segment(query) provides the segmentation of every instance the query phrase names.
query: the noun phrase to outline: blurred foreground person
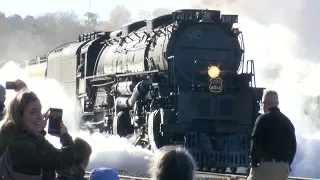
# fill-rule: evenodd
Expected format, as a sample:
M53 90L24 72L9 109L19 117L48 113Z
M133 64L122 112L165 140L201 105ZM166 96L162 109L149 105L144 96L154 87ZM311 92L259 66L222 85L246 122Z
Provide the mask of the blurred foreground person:
M290 169L290 165L292 164L296 151L296 144L295 129L289 118L280 112L277 92L269 90L265 93L263 97L262 102L263 109L265 113L257 118L253 131L252 136L250 152L251 160L251 166L250 173L247 179L250 180L287 180L289 175Z
M5 113L5 108L6 92L6 88L2 85L0 83L0 122L3 118ZM17 79L19 80L14 81L14 83L16 87L16 88L13 89L17 92L19 92L21 90L26 90L27 88L27 87L26 83L21 80Z
M93 170L92 170L90 174L90 180L119 180L118 174L113 170L110 168L97 168Z
M26 180L31 179L41 179L41 169L44 168L59 170L66 169L72 167L75 157L75 148L71 137L68 133L67 129L63 123L61 123L60 141L62 145L62 149L57 149L49 142L45 138L40 132L42 131L41 122L43 120L43 116L41 113L41 105L40 101L35 93L28 91L20 91L10 103L3 121L1 122L0 127L0 176L4 177L4 179L22 179ZM10 176L14 178L7 178Z
M2 119L4 114L5 106L6 95L6 91L5 87L0 84L0 122Z
M150 171L151 177L152 180L193 180L194 176L195 164L193 157L189 154L187 150L181 147L170 146L166 146L160 149L160 153L156 155L151 167Z
M73 139L75 146L75 150L76 158L73 167L68 169L63 170L58 172L57 180L84 180L85 172L86 169L89 163L90 158L92 151L92 149L90 145L84 140L78 137L73 138Z
M16 87L14 90L17 92L24 90L26 90L24 91L28 90L28 88L25 82L19 79L18 78L15 82L14 80Z

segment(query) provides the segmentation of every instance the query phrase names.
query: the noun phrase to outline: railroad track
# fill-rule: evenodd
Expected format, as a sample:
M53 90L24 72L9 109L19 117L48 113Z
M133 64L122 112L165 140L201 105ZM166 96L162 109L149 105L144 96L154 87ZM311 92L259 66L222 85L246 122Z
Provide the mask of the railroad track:
M196 177L201 178L208 178L216 180L246 180L247 177L243 175L224 174L215 173L201 172L196 172L195 175ZM119 180L149 180L149 178L143 178L139 177L127 176L119 175ZM290 177L289 177L288 180L313 180L310 178ZM89 172L86 172L85 179L88 180L89 180L90 174Z
M118 175L119 176L119 180L149 180L149 178L145 178L139 177L130 176ZM88 172L86 172L85 177L84 179L87 180L91 179L88 177L90 177L90 173Z

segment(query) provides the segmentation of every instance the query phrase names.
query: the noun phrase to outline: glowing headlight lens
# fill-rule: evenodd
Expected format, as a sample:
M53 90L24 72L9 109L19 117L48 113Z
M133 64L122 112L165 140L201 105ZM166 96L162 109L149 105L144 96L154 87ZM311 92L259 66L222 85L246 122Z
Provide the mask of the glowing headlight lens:
M172 28L172 31L177 31L178 30L178 26L174 25Z
M219 76L220 72L219 68L216 66L211 66L210 68L209 66L208 73L209 77L213 78L217 78Z

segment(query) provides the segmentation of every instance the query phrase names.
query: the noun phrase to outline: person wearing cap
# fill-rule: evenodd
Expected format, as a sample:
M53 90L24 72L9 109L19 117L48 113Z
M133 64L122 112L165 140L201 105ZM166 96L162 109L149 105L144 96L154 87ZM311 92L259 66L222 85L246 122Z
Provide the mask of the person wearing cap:
M262 106L265 113L259 116L256 121L251 137L250 157L251 161L251 167L249 175L247 180L287 180L289 175L290 167L293 161L296 151L297 141L296 143L295 129L289 118L282 113L278 107L278 95L276 91L270 90L265 92L262 99Z
M74 164L74 165L72 168L57 172L57 176L56 180L84 180L85 172L86 169L89 163L90 158L92 151L92 149L90 145L84 140L78 137L73 137L73 139L75 147L75 152L76 158Z
M96 168L91 171L90 176L90 180L119 180L118 174L113 170L111 168L107 168L104 167L100 168Z

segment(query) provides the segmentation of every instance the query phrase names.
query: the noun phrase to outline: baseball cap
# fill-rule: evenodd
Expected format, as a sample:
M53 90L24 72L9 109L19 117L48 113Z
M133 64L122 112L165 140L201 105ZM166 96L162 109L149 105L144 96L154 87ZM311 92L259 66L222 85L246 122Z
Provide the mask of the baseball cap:
M104 167L100 168L96 168L91 171L90 176L90 180L119 180L118 174L113 170L111 168L107 168Z

